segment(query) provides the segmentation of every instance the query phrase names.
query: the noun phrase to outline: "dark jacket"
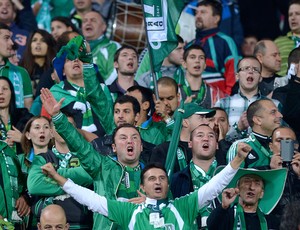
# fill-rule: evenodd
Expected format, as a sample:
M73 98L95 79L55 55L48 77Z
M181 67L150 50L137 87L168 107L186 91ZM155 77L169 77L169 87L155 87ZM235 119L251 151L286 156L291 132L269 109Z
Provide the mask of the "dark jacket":
M160 164L165 165L170 142L165 142L155 147L152 151L152 153L150 159L150 163L154 163L155 162L162 163ZM192 153L190 148L188 148L188 142L179 141L178 147L180 147L184 153L187 164L191 161L192 157ZM173 171L175 173L179 171L180 171L179 162L178 164L177 156L176 158Z
M212 212L209 217L207 221L207 225L209 230L229 230L233 229L234 225L234 207L228 208L229 209L224 209L220 206L215 209ZM259 223L258 215L255 213L248 213L246 214L245 215L245 219L247 227L246 229L249 230L256 230L261 229ZM265 215L265 216L267 223L268 229L273 230L279 229L279 219L276 219L274 216L270 215Z

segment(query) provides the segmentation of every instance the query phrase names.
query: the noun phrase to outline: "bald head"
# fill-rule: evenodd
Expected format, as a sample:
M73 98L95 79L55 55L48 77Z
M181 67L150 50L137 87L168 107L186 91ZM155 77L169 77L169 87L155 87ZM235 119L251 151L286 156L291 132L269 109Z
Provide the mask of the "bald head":
M69 229L69 224L67 224L66 215L62 207L58 205L53 204L44 208L41 213L40 221L38 224L38 228L39 230L50 229L61 229L65 230Z
M277 46L272 40L269 40L265 39L267 40L262 40L257 43L254 50L254 54L261 63L263 68L262 71L262 76L269 76L279 71L281 66L281 58L279 50Z

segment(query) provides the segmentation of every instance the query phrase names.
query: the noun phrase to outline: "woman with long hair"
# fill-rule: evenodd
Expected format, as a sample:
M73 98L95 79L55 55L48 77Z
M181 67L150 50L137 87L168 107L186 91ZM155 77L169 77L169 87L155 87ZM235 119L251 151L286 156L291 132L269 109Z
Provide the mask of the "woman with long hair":
M52 137L53 137L51 129L51 121L47 117L39 116L35 116L30 119L27 123L22 134L21 141L21 145L23 150L23 154L18 155L21 165L23 173L27 176L30 166L35 156L41 153L46 153L52 146Z
M24 52L24 56L20 63L20 66L24 67L28 72L31 78L33 88L33 92L35 95L35 90L38 84L40 79L45 72L50 69L51 63L56 54L56 42L50 33L46 31L41 29L36 29L31 35L27 43L26 48Z
M0 140L4 141L18 153L21 153L21 144L20 146L22 132L27 122L33 115L28 112L27 108L17 108L15 100L15 94L13 86L10 80L6 77L0 76Z

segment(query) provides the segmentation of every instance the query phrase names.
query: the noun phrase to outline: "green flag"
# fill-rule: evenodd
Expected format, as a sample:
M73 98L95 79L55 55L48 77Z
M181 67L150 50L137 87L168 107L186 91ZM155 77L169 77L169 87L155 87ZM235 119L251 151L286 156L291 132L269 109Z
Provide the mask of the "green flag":
M182 100L179 106L174 115L175 122L172 134L172 136L168 150L165 166L169 179L171 179L172 175L173 175L173 171L177 155L178 144L179 142L182 125L183 116L184 112L184 104Z
M177 46L177 37L175 31L176 26L180 16L185 4L185 0L143 0L143 6L145 21L145 26L147 34L149 53L151 61L152 59L153 69L154 72L159 72L164 58L168 56Z

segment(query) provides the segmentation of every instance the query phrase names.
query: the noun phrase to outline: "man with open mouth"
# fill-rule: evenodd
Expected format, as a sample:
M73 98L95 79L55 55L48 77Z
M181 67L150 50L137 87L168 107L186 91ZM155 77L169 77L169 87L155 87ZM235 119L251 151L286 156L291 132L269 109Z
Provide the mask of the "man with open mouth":
M240 143L238 147L238 154L231 163L226 166L224 170L217 175L209 182L199 189L187 196L173 200L168 199L169 187L168 189L169 182L166 171L160 164L150 164L144 168L141 174L141 183L140 187L146 195L146 200L140 204L133 204L129 202L122 202L108 199L107 197L99 195L90 190L84 188L61 176L56 172L51 164L43 165L42 169L62 186L64 190L81 203L86 205L95 212L105 216L116 223L120 224L123 229L172 229L177 230L182 229L184 230L191 229L199 210L208 202L216 197L227 185L235 175L239 167L251 149L250 146L244 143Z
M287 169L267 170L239 169L239 170L222 194L222 203L218 208L214 209L208 219L208 229L218 230L227 229L259 229L263 230L272 229L279 229L279 219L269 214L274 208L282 195L287 175ZM219 167L216 172L220 171L224 167Z
M246 117L246 111L250 104L257 100L267 98L267 97L262 95L260 91L258 86L262 79L261 74L261 64L257 58L250 56L252 57L246 57L242 59L238 62L238 70L235 77L239 80L239 89L237 94L220 99L214 106L224 108L229 118L230 129L227 134L227 138L232 141L243 138L248 136L249 132L248 133L249 124ZM280 102L274 99L273 101L277 107L280 107Z

